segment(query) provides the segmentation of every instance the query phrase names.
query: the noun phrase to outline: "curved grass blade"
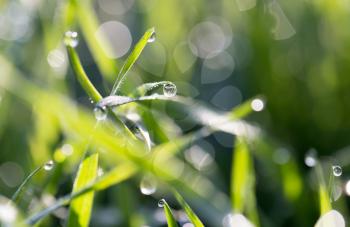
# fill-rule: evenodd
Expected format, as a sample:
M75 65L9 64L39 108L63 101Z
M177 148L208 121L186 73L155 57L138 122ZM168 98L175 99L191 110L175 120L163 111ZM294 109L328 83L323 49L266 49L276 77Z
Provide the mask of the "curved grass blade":
M110 95L112 95L116 94L123 80L128 72L139 57L144 48L147 44L149 41L151 37L155 35L155 29L153 28L149 28L135 46L131 53L126 60L120 71L114 84Z
M160 207L163 207L165 214L168 226L169 227L178 227L178 225L174 216L169 205L168 204L165 199L161 199L158 203L159 208Z
M40 166L38 167L28 175L13 195L11 199L15 204L18 200L19 200L22 193L26 185L32 178L34 176L44 167L42 166Z
M201 221L197 215L195 214L191 208L180 194L175 190L173 190L175 197L179 203L185 211L188 217L192 224L196 227L204 227L203 223Z
M101 94L100 94L91 82L82 66L81 62L78 55L73 47L66 45L69 58L74 72L81 86L82 86L85 91L94 102L99 102L102 98Z
M93 206L94 191L92 191L76 199L71 202L68 220L68 227L83 227L88 226L90 219L92 206ZM98 154L97 153L85 158L80 165L74 184L72 193L76 192L83 188L91 182L94 181L97 176L98 164Z
M129 164L121 164L99 178L80 189L76 191L71 194L64 196L57 200L55 204L39 212L28 218L26 221L28 224L33 225L43 218L55 211L57 209L68 204L81 196L94 190L97 191L103 190L107 188L117 184L129 178L135 174L137 169L133 165Z
M249 151L247 142L247 138L243 137L236 137L236 143L232 162L231 177L231 193L232 207L234 212L241 213L247 212L251 221L253 221L256 226L259 226L259 221L258 214L256 206L256 201L254 189L255 181L255 177L253 165L253 161Z

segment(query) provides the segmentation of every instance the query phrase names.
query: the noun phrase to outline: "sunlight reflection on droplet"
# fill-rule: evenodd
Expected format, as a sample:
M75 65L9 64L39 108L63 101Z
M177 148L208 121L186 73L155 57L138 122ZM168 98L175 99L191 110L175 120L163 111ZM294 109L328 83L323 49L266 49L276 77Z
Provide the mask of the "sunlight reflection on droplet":
M118 21L107 21L99 26L98 30L96 31L95 35L101 45L101 46L107 55L112 58L118 58L123 56L127 53L131 46L132 38L128 27L122 23ZM109 45L103 45L103 43L107 44Z
M124 14L129 10L131 9L134 3L134 0L98 0L97 2L100 8L107 13L113 15L120 15Z
M252 109L257 112L259 112L263 110L265 105L263 100L258 98L257 98L253 100L252 99L251 105Z
M103 121L107 119L107 111L106 107L102 108L104 107L100 108L102 107L95 107L93 111L94 111L94 113L96 120L101 121Z
M158 207L162 208L163 207L164 207L166 203L165 199L160 199L158 202Z
M284 13L277 1L274 0L269 2L267 6L269 12L273 17L275 21L275 24L273 29L272 30L272 34L273 32L274 39L279 40L287 39L291 37L296 33L293 27Z
M78 33L75 31L67 31L66 33L65 31L64 41L65 45L75 48L79 44Z
M47 172L48 171L52 170L54 166L54 162L51 160L47 162L44 164L44 168Z
M234 61L231 55L224 51L216 56L211 58L206 58L203 63L201 71L201 81L203 84L216 83L224 80L231 76L232 73L234 69L235 65Z
M177 91L177 89L176 85L172 83L167 83L169 84L165 84L163 87L163 92L164 96L168 97L172 97L176 95Z
M338 165L333 165L332 167L333 175L337 177L341 176L342 174L342 168Z

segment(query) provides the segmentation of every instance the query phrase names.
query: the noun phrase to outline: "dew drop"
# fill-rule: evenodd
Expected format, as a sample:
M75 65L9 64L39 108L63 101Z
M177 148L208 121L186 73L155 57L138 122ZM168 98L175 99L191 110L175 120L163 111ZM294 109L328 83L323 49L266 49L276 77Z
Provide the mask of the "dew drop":
M154 42L156 39L156 33L155 32L153 33L152 34L149 38L147 42L150 43Z
M337 177L341 176L342 174L342 169L339 165L335 165L333 166L332 167L333 171L333 175Z
M162 207L160 208L164 207L166 202L165 199L162 199L158 201L158 207Z
M98 106L94 108L94 113L95 117L98 121L102 121L106 119L107 117L107 112L106 107L100 107Z
M140 190L142 194L146 195L150 195L156 192L157 187L157 183L155 179L153 177L149 176L144 176L140 183Z
M65 34L64 41L65 45L69 46L74 48L75 47L77 46L79 42L78 37L78 33L74 31L67 31Z
M163 88L163 94L167 97L172 97L176 95L177 91L176 85L171 83L168 83L164 85Z
M51 169L54 167L54 163L51 159L50 161L46 162L44 166L44 169L47 171L53 170Z

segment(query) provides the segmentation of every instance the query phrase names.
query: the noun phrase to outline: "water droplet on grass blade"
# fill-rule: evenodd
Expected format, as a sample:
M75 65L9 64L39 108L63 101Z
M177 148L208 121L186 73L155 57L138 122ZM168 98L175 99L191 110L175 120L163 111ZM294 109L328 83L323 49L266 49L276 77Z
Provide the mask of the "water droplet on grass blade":
M163 87L163 94L167 97L172 97L176 95L177 91L176 85L171 83L167 83L169 84L165 84Z
M253 100L252 99L251 106L251 107L254 111L259 112L263 110L265 105L263 100L262 100L258 98L257 98Z
M74 31L67 31L65 34L64 41L65 45L69 46L74 48L75 47L77 46L79 42L78 37L78 33Z
M158 201L158 207L162 207L160 208L164 207L166 202L165 199L162 199Z
M54 163L51 159L50 161L46 162L44 166L44 169L47 171L53 170L51 169L54 167Z
M338 177L342 175L342 168L338 165L334 165L333 167L332 165L333 174L334 176Z
M156 34L154 31L151 36L149 38L147 42L150 43L154 42L156 39Z
M153 177L149 176L144 176L140 183L140 190L142 194L146 195L150 195L156 192L157 187L157 183L155 179Z
M95 117L98 121L102 121L106 119L107 117L107 112L106 107L100 107L98 106L94 108L94 113Z

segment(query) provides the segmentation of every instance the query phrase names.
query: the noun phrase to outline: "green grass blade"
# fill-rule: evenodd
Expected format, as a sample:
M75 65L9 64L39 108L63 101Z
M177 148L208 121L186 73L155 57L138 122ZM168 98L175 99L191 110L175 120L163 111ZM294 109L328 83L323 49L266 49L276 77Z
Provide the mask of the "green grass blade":
M85 227L89 225L90 217L93 204L94 192L90 190L90 192L76 199L71 202L68 220L68 227ZM80 190L90 183L90 182L94 181L97 176L98 164L98 154L96 153L92 155L85 158L80 165L74 184L72 194Z
M114 84L112 89L111 94L112 95L116 94L123 80L127 73L131 68L139 57L144 48L147 44L148 43L150 38L155 35L155 30L156 29L152 28L150 30L149 28L135 46L131 53L126 60L120 71Z
M22 193L26 185L31 179L34 176L44 167L42 166L40 166L38 167L28 175L22 183L18 188L14 194L13 195L11 199L15 204L18 200L19 200Z
M159 206L162 207L163 207L165 214L168 226L169 227L178 227L178 225L174 216L169 205L168 204L165 200L166 199L161 199L158 203Z
M82 65L78 55L73 47L66 45L67 49L69 58L74 72L80 84L83 88L85 91L94 102L97 102L102 99L101 95L94 86L89 79Z
M317 163L315 167L316 174L318 179L319 187L319 195L320 211L321 215L325 214L326 213L332 209L331 200L329 196L329 195L325 181L325 180L321 164L319 163Z
M133 165L127 164L121 164L107 173L100 177L95 180L95 181L76 191L71 194L64 196L57 200L57 202L51 206L37 213L30 217L26 221L27 223L32 225L36 223L40 220L53 212L57 209L68 204L81 196L85 195L93 190L97 191L102 190L117 184L129 178L135 174L137 169Z
M245 207L244 206L247 199L247 189L249 178L250 178L251 160L247 145L243 138L237 137L236 142L233 158L232 164L231 181L231 194L232 204L234 211L242 213Z
M196 227L204 227L203 223L201 221L197 215L194 212L181 195L175 189L173 192L175 196L175 197L186 213L188 217L192 224Z

